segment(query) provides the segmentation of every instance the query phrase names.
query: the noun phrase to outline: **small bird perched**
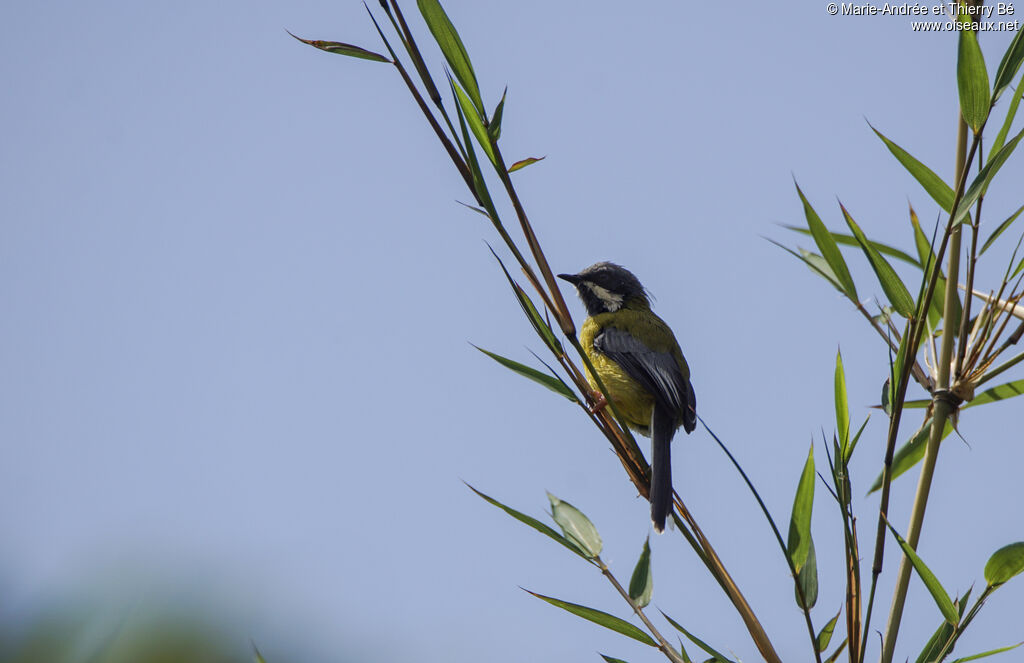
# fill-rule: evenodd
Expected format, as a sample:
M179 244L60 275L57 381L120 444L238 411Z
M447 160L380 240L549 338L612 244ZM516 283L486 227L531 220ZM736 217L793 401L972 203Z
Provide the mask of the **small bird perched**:
M599 262L574 275L560 273L560 277L574 285L589 315L580 331L580 343L602 381L615 407L631 428L652 439L650 500L652 521L656 532L662 532L671 506L672 485L670 457L670 443L680 425L689 434L696 426L695 395L689 380L689 368L671 329L664 321L652 312L646 291L638 279L627 269L609 262ZM600 397L596 380L588 369L586 378Z

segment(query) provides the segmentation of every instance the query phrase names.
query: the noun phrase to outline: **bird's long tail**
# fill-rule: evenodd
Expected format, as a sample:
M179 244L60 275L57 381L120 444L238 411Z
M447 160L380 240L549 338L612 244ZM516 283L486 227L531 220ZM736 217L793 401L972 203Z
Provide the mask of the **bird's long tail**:
M672 493L672 484L670 454L670 446L675 430L674 420L668 408L656 403L653 409L651 428L652 447L650 500L652 524L658 533L663 532L667 516L671 507Z

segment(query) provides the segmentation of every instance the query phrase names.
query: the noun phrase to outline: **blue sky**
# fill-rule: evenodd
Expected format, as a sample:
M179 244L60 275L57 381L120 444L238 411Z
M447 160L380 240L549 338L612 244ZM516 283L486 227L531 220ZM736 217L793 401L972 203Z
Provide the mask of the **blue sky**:
M536 516L547 510L546 489L581 508L599 526L612 570L627 578L649 529L646 509L602 440L573 406L490 362L470 342L526 362L539 348L483 241L497 242L489 226L454 202L469 196L391 67L315 52L284 32L382 49L360 2L243 3L7 3L0 9L3 148L0 152L0 498L0 616L11 618L68 598L96 592L125 603L170 594L229 604L236 629L262 643L269 660L292 660L299 649L313 660L594 661L598 651L630 660L654 660L641 647L530 598L519 586L627 616L621 601L592 569L470 494L463 481ZM809 245L775 224L803 222L793 176L831 227L840 224L837 195L871 237L912 250L907 200L930 225L938 210L871 133L865 118L948 179L952 168L957 100L953 35L913 33L909 17L831 17L820 4L731 3L700 12L679 3L525 2L446 2L471 56L489 108L508 87L502 142L507 158L548 157L516 175L517 186L555 271L574 271L603 258L629 266L656 296L655 310L673 326L690 364L701 414L745 464L779 521L785 523L810 439L833 427L832 372L836 347L842 347L857 424L877 400L888 367L885 347L843 298L763 237ZM945 444L920 548L951 593L980 582L989 553L1024 536L1017 497L1020 401L965 413L960 440ZM783 559L739 479L705 432L675 440L675 485L703 525L786 659L804 658L806 637ZM738 619L677 532L654 538L655 604L722 649L748 661L757 656ZM996 593L957 652L967 654L1019 641L1024 583ZM823 585L815 622L823 625L841 605L839 523L820 488L814 522ZM914 656L941 616L916 578L897 657ZM879 468L886 425L875 411L854 461L855 494L863 494ZM1011 160L985 205L991 227L1019 206L1022 159ZM893 522L905 527L914 478L895 483ZM861 255L847 254L865 297L881 293ZM1012 36L982 35L991 73ZM867 549L877 499L855 500ZM897 557L889 555L877 608L887 609ZM404 5L435 65L440 64L411 2Z

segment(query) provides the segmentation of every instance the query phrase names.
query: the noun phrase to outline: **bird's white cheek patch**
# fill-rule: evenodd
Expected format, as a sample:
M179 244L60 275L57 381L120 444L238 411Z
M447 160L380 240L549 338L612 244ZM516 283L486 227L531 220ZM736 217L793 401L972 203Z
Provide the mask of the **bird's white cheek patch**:
M586 283L586 285L601 301L609 312L615 312L621 308L624 300L624 295L613 293L602 287L592 283Z

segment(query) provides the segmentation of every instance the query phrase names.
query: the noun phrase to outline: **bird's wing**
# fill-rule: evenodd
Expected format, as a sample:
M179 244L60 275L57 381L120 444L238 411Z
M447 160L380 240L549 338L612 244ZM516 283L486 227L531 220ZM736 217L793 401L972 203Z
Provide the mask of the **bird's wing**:
M692 431L695 426L695 396L689 381L683 374L674 356L667 352L654 351L628 332L614 327L606 327L594 338L594 348L614 361L632 378L653 395L660 404L680 414L687 432Z

